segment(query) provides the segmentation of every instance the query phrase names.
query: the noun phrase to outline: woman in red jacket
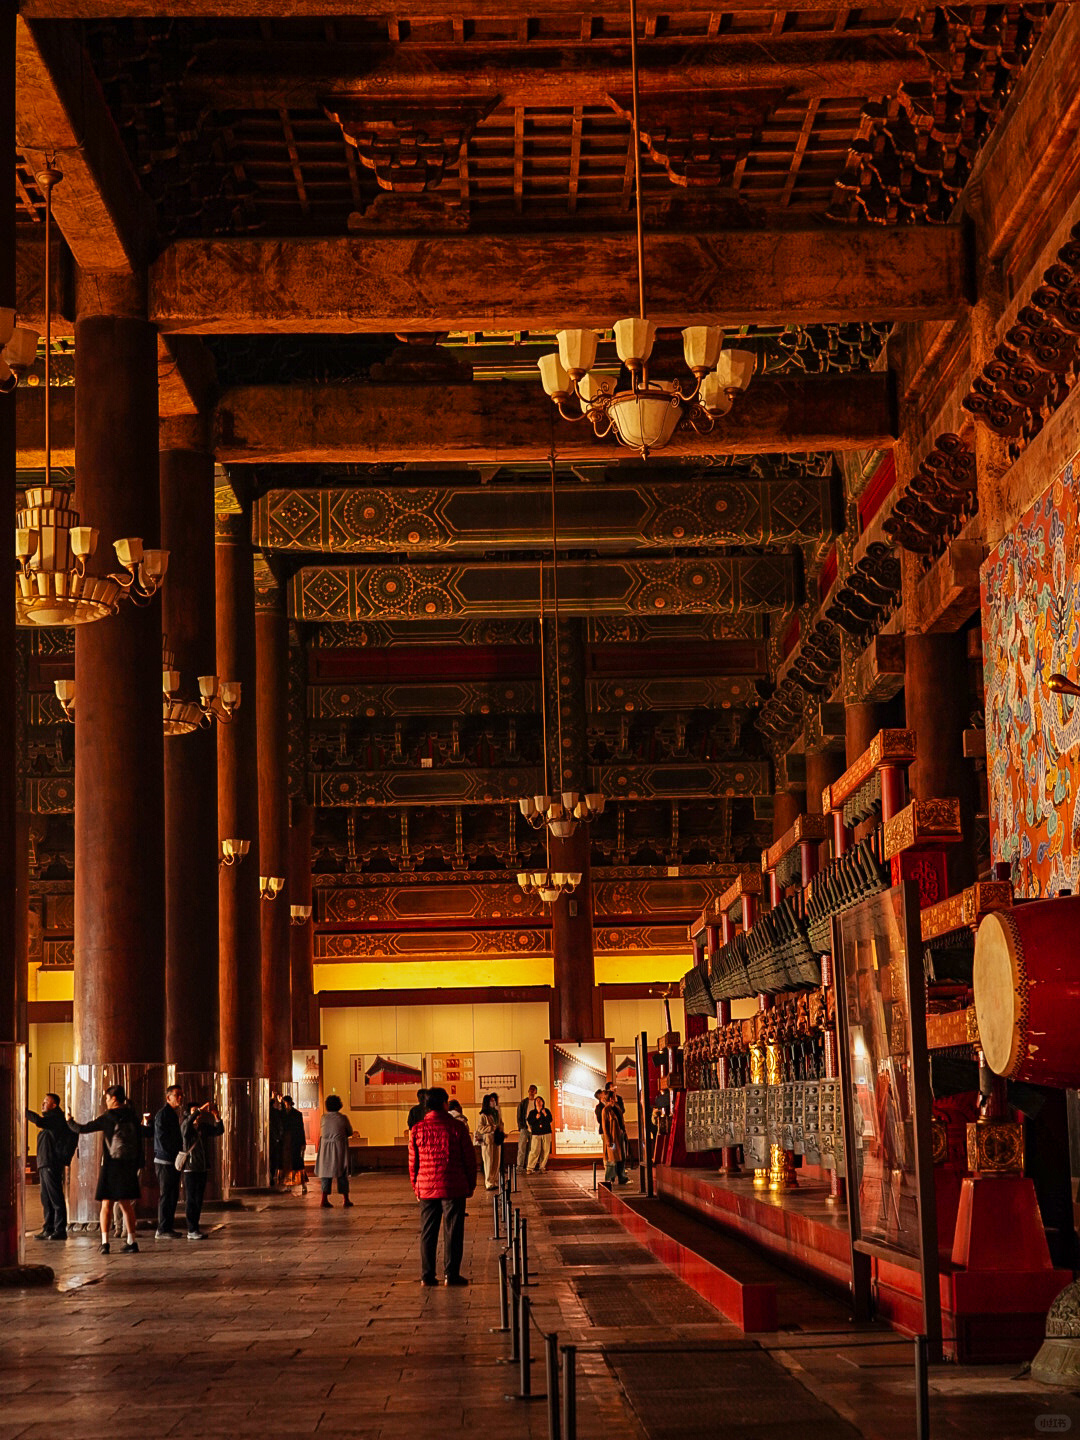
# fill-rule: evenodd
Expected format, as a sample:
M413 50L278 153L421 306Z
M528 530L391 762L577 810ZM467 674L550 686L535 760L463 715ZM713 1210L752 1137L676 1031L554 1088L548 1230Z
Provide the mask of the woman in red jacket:
M448 1096L445 1088L435 1087L427 1091L424 1119L411 1128L409 1142L409 1177L421 1206L421 1285L436 1285L436 1259L440 1224L443 1232L443 1256L446 1286L463 1286L469 1283L460 1273L463 1249L466 1200L475 1190L477 1171L476 1156L466 1128L446 1111Z

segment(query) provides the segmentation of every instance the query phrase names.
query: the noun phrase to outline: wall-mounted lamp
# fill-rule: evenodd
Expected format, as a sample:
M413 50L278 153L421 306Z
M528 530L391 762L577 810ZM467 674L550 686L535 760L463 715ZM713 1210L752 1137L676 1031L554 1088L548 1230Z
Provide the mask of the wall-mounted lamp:
M250 850L250 841L239 839L226 838L221 840L221 864L228 866L240 863Z
M260 897L265 900L274 900L284 887L285 883L284 877L259 875Z
M312 905L290 905L290 923L295 926L303 926L310 920L312 913Z

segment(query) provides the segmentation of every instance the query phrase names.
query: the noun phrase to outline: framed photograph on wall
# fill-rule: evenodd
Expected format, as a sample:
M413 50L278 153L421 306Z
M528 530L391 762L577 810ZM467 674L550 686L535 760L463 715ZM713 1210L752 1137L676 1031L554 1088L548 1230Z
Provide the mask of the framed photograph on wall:
M610 1039L585 1041L549 1040L551 1093L548 1102L553 1118L553 1151L554 1155L591 1157L601 1155L603 1147L595 1113L595 1092L604 1087L610 1077Z
M408 1108L416 1103L416 1092L424 1085L421 1053L391 1054L350 1055L350 1104L356 1108Z
M870 1260L883 1260L919 1273L923 1298L923 1332L929 1339L932 1357L940 1353L941 1327L936 1215L931 1146L931 1103L921 926L917 889L907 882L875 895L833 918L833 950L837 976L840 1066L850 1233L856 1310L870 1310Z

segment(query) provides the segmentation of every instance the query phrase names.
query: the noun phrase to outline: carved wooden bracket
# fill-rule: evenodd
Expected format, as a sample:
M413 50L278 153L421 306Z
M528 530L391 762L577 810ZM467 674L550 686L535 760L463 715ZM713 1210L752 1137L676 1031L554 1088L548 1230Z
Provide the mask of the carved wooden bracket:
M462 97L444 105L434 101L419 107L388 98L376 101L331 97L323 102L327 116L341 126L346 141L354 146L361 163L374 172L379 187L392 193L417 195L439 187L446 169L457 163L458 157L479 124L494 108L498 97L474 98Z
M721 101L712 96L705 102L700 95L664 96L662 106L639 106L639 135L651 158L665 169L672 183L687 188L721 185L731 177L738 163L760 139L763 124L788 95L784 88L730 95ZM632 104L629 95L607 95L609 107L627 123L632 123Z
M859 135L850 148L829 209L830 218L852 222L864 217L880 225L919 221L947 225L981 145L998 119L1026 60L1041 34L1051 6L1032 4L994 10L937 10L932 29L913 38L913 48L928 59L928 81L904 84L894 96L865 104Z
M884 531L894 543L929 560L940 553L978 510L975 457L969 445L956 434L946 434L939 437L883 524Z
M991 359L976 378L962 405L990 430L1007 441L1010 454L1014 460L1041 429L1046 419L1061 406L1076 382L1080 363L1080 223L1072 228L1070 240L1059 250L1057 262L1044 272L1043 281L1020 310Z

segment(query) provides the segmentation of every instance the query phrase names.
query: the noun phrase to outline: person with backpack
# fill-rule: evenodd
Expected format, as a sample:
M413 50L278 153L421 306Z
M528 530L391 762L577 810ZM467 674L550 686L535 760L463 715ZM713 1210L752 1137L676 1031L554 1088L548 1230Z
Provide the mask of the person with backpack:
M144 1123L130 1103L122 1086L114 1084L105 1090L105 1111L93 1120L79 1124L69 1112L67 1119L69 1129L76 1134L101 1133L103 1138L100 1169L95 1197L100 1203L101 1255L110 1254L109 1233L114 1203L119 1207L124 1221L124 1253L137 1253L135 1203L141 1194L139 1174L144 1158L143 1138L153 1138L153 1128Z
M27 1109L27 1118L39 1128L37 1140L37 1167L43 1211L43 1228L34 1237L39 1240L67 1240L67 1214L64 1187L64 1172L78 1149L78 1138L69 1129L58 1094L50 1092L44 1096L41 1114Z

